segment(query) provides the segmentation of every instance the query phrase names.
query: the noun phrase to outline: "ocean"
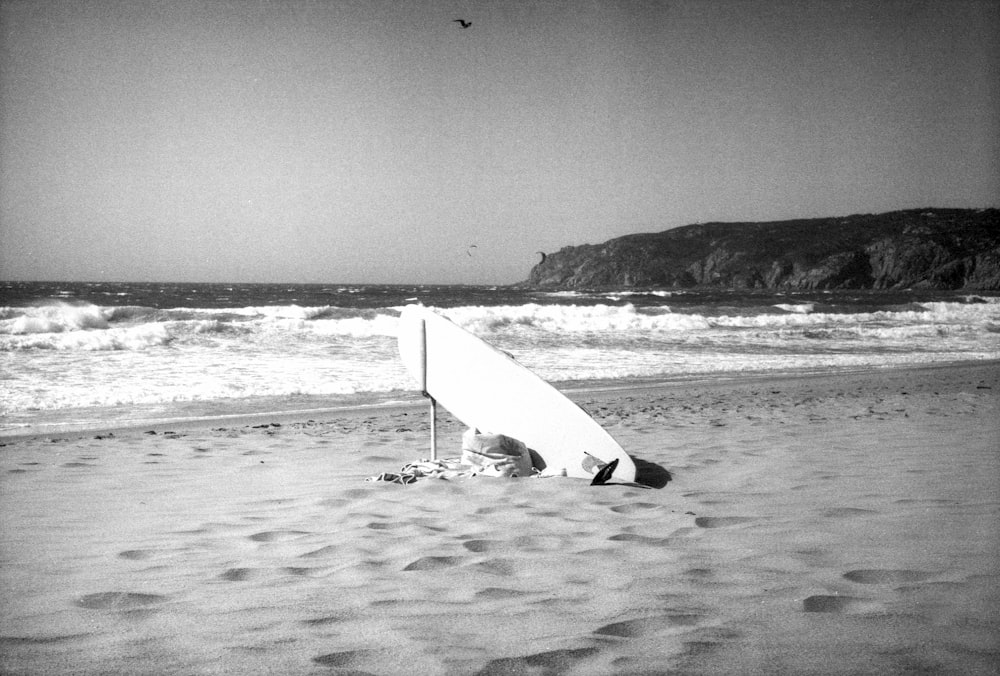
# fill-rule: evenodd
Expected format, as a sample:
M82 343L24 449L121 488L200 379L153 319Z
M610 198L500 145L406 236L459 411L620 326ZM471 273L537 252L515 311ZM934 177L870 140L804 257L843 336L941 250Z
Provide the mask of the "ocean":
M246 412L308 411L358 405L373 406L420 400L415 384L400 363L395 346L400 307L416 301L435 308L460 325L513 355L520 362L563 389L766 374L861 370L1000 358L1000 295L931 291L736 292L691 290L635 292L553 292L503 287L261 284L0 282L0 433L29 432L39 424L94 425L150 419L220 416Z

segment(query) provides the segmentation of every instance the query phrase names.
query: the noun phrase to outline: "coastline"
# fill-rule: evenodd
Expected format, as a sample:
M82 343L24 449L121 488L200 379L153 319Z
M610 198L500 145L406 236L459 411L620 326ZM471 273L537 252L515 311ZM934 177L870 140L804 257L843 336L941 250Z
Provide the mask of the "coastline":
M19 673L401 673L453 674L562 673L993 673L1000 665L1000 537L1000 456L1000 361L865 372L786 375L592 389L570 393L640 461L673 475L656 488L619 485L593 488L573 479L422 481L407 487L363 480L426 455L429 423L425 403L337 410L321 415L273 415L2 438L0 454L0 589L0 671ZM458 454L462 425L441 415L438 442L444 456Z
M167 404L40 411L30 412L22 417L29 422L15 423L9 420L10 427L0 429L0 442L39 436L121 433L140 429L161 430L168 428L189 430L210 427L252 425L274 422L281 424L331 419L363 417L381 413L391 416L398 413L425 410L428 401L413 390L345 396L307 396L179 402ZM804 383L815 381L849 381L858 377L882 374L891 380L910 372L924 373L989 371L1000 367L1000 359L933 363L908 366L891 366L874 369L851 368L798 371L711 374L686 378L656 378L558 382L552 384L567 397L585 408L600 421L600 412L587 407L618 399L620 394L634 391L653 396L676 393L678 402L687 390L707 391L758 386L771 382ZM446 422L450 417L446 410L439 409L439 414Z

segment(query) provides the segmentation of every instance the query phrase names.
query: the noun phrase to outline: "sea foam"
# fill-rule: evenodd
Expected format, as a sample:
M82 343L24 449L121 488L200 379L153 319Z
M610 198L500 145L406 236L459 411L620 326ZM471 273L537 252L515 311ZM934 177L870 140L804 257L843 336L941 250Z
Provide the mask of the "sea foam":
M96 305L72 305L59 303L50 305L32 307L24 309L4 308L0 315L5 318L0 321L0 334L24 334L53 333L85 329L103 329L108 327L108 319L104 311Z
M121 306L60 303L0 308L0 366L6 378L0 392L0 409L5 412L96 405L121 405L228 398L344 395L408 391L416 387L399 360L396 341L400 303L411 297L399 292L390 303L349 307L334 304L252 303L237 307L150 307L148 295ZM1000 304L994 299L927 301L909 298L838 304L835 296L805 299L771 295L701 300L696 294L634 295L615 303L606 295L572 294L546 304L538 293L521 295L532 302L484 304L470 291L469 302L449 302L436 309L459 325L502 349L547 380L564 381L628 378L681 378L751 371L865 368L955 360L1000 358ZM448 290L450 301L462 300L462 290Z
M97 351L114 350L140 350L155 346L167 345L173 338L165 325L159 324L147 324L128 328L116 328L99 331L90 331L76 330L59 332L0 335L0 351L29 350Z

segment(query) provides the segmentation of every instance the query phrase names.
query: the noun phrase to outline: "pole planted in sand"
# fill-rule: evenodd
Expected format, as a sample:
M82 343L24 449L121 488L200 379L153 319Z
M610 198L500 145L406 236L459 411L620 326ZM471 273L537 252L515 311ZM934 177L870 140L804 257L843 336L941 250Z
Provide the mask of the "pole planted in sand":
M427 344L426 321L421 320L420 325L420 362L421 384L422 394L430 399L430 441L431 459L436 461L437 457L436 436L436 399L427 391Z

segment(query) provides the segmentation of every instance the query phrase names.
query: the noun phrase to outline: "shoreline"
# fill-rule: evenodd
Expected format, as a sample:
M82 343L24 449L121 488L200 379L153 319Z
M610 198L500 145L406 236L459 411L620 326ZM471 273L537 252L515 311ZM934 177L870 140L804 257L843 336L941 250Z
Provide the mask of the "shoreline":
M427 400L414 391L404 391L331 397L340 401L332 405L318 405L332 398L317 395L288 398L242 399L179 402L166 404L52 410L32 412L33 420L43 420L0 430L0 443L43 436L121 433L143 429L160 430L166 427L188 430L217 426L260 424L265 421L282 424L311 421L321 418L355 418L382 413L390 415L403 411L416 411L427 407ZM645 378L551 383L559 391L578 404L598 403L627 392L666 393L691 388L705 389L738 387L744 385L781 381L798 382L836 380L874 374L931 373L946 370L962 371L991 370L1000 368L1000 359L994 360L971 360L903 366L889 366L876 369L849 368L834 370L785 371L693 376L681 378ZM88 419L83 422L60 420L83 411ZM151 412L141 417L134 415L145 410ZM194 412L188 415L180 414L185 408ZM206 414L209 409L218 409L220 413ZM439 414L448 417L448 412L439 408ZM109 420L98 422L103 413ZM154 411L170 411L156 415Z

